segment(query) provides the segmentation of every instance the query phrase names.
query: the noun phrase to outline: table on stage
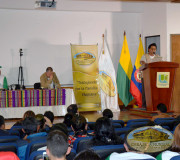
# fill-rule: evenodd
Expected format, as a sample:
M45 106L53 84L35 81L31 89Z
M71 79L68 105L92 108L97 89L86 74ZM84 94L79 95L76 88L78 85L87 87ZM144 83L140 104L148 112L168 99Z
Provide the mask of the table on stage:
M11 91L0 91L0 115L3 115L5 119L16 118L22 118L24 113L29 110L31 110L35 112L35 114L40 114L38 113L44 114L45 111L51 111L53 112L55 116L64 116L67 112L67 107L71 104L75 103L75 97L74 99L73 89L67 88L65 89L60 90L62 91L56 90L33 90Z

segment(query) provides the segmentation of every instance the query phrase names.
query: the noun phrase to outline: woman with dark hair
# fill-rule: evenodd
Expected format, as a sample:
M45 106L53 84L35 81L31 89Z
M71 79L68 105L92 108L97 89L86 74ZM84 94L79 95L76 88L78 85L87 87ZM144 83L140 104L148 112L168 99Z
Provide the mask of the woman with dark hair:
M112 123L109 119L105 117L102 117L98 119L97 120L95 124L94 133L94 137L93 140L92 138L93 146L108 145L123 144L123 142L116 134Z
M113 112L109 109L105 109L103 112L103 117L105 117L111 119L113 118Z
M170 160L172 157L177 156L179 155L180 157L180 124L178 125L177 126L174 132L174 138L171 149L170 151L165 151L160 154L155 158L158 160Z
M76 113L73 117L71 123L72 121L72 125L71 126L74 133L74 134L73 136L69 136L69 138L71 141L72 144L74 142L76 138L82 137L86 137L87 135L87 123L85 117L81 115L77 114Z

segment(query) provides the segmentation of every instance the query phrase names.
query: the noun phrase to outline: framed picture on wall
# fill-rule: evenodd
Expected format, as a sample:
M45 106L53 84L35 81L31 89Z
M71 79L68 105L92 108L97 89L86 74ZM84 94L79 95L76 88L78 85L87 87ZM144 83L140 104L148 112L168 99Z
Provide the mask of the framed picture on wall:
M153 36L149 36L145 37L145 52L148 53L148 46L153 43L156 43L157 47L157 49L156 54L160 55L160 35L155 35Z

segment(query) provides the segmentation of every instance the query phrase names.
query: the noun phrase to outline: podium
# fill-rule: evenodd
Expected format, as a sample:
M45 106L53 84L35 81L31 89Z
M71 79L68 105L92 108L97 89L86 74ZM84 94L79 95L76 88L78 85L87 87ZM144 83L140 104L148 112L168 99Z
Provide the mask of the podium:
M167 62L161 61L163 62L155 62L143 65L144 66L141 66L139 70L142 71L144 81L144 85L146 101L146 110L150 112L152 112L157 110L157 105L160 103L164 103L167 107L168 112L171 111L171 103L173 95L173 91L175 82L175 78L176 70L179 66L179 64L177 63L171 62Z

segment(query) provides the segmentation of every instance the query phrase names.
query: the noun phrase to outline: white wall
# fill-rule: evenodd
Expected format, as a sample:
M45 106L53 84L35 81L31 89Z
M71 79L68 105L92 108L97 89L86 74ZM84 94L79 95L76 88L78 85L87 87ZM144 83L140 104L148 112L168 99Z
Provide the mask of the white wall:
M39 81L39 77L45 70L47 66L52 66L57 74L62 84L72 84L72 77L71 58L70 43L94 44L98 43L100 51L102 40L102 34L106 31L107 35L107 39L112 56L113 62L116 70L118 65L123 39L123 32L126 30L129 47L133 63L134 65L138 47L138 36L142 31L142 18L140 13L122 13L100 12L89 12L57 11L22 10L17 10L1 9L0 12L1 25L0 34L0 42L1 46L0 59L0 63L3 67L2 71L7 77L9 84L17 83L19 60L19 49L22 48L24 52L22 59L24 70L25 85L31 85Z
M143 20L142 19L143 36L145 37L147 36L160 35L160 54L163 58L165 61L167 58L167 33L166 35L167 29L167 8L166 10L167 3L159 2L154 3L152 2L146 2L148 3L144 3Z

